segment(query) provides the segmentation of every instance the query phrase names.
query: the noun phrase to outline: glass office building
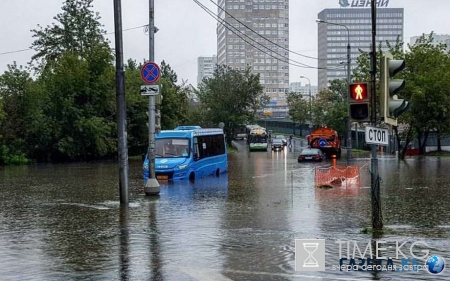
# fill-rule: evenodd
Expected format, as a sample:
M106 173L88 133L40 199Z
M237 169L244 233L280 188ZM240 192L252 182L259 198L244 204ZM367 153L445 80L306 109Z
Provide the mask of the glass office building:
M347 45L349 40L351 48L351 69L353 70L356 66L356 60L361 51L369 52L371 48L371 8L349 8L325 9L318 14L318 19L327 22L345 25L349 31L343 26L324 23L318 23L318 59L319 57L318 84L319 90L326 88L331 80L338 79L347 79L347 73L346 69L347 61ZM394 45L398 37L403 43L404 15L404 8L377 8L377 23L376 42L382 44L382 49L386 51L386 40Z

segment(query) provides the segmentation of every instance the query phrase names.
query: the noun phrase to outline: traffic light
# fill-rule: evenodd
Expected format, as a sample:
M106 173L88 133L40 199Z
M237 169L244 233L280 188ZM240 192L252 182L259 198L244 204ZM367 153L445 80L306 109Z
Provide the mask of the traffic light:
M370 122L370 96L367 83L355 83L349 85L349 95L350 118L355 122Z
M409 108L409 102L398 98L397 93L403 89L405 85L405 81L402 79L393 79L394 76L405 68L405 64L404 60L393 60L392 54L388 53L382 57L381 62L380 94L380 113L383 118L385 123L390 125L397 126L397 118Z

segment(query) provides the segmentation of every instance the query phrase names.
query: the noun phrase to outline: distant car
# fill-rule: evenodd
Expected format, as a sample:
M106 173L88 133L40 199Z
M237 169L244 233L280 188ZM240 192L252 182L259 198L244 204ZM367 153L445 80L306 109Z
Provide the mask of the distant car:
M320 149L310 148L305 148L307 149L303 149L298 157L298 162L312 161L316 161L318 162L322 161L326 158L322 151Z
M285 136L283 135L277 135L273 138L276 139L280 139L285 147L287 144L287 140Z
M284 147L283 143L281 139L273 139L272 142L272 150L283 150L284 148Z

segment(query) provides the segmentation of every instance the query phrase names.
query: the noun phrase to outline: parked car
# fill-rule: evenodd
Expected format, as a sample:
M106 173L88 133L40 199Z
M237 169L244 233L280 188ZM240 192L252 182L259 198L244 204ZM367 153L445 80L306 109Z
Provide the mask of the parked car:
M322 161L326 158L322 151L320 149L310 148L305 148L307 149L303 149L298 157L298 162L312 161L316 161L318 162Z
M277 135L273 138L276 139L280 139L285 147L287 144L287 140L285 136L283 135Z
M272 150L283 150L284 148L284 147L283 143L281 139L273 139L272 144Z

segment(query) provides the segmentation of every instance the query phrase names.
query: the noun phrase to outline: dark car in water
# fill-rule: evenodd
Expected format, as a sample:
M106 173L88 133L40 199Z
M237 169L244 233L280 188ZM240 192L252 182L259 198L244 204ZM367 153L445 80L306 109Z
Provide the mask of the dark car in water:
M283 135L275 135L274 139L280 139L282 142L285 147L287 144L287 140L285 136Z
M326 158L322 151L320 149L310 148L305 148L307 149L303 149L298 157L298 162L314 161L318 162L322 161Z
M284 149L284 145L281 139L273 139L272 142L272 150L282 150Z

